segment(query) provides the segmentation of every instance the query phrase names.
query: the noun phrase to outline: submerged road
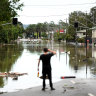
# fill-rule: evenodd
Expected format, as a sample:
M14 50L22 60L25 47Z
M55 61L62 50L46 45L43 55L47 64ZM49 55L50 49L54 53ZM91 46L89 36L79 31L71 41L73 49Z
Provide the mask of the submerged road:
M57 90L51 91L49 85L46 86L46 90L44 91L40 90L42 89L42 86L34 87L28 89L22 90L16 92L4 93L0 94L0 96L96 96L96 79L63 79L62 81L55 83L54 84L54 88Z

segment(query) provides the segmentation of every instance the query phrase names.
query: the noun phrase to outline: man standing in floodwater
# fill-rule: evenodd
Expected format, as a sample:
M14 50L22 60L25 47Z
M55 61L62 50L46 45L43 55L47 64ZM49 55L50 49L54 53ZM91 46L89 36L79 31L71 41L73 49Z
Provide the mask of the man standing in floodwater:
M51 69L51 65L50 61L52 56L56 54L56 52L51 50L47 48L45 48L43 49L44 53L41 55L40 56L38 63L38 72L39 70L40 60L42 60L42 68L43 82L43 86L42 90L45 91L45 88L46 84L45 83L46 75L48 75L49 82L51 90L55 90L55 88L53 88L52 79Z

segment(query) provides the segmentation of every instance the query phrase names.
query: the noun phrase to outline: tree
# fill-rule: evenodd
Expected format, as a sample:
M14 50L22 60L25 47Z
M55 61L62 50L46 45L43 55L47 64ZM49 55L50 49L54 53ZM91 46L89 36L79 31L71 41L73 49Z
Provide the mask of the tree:
M27 36L28 37L33 36L34 37L38 37L36 38L40 37L41 39L41 35L42 36L46 37L48 30L48 24L49 23L45 22L44 23L32 24L29 25L25 31L25 32Z
M25 31L25 32L27 36L28 37L33 36L31 37L35 37L35 34L34 34L36 31L36 24L30 24Z
M59 28L62 29L66 29L67 25L67 23L66 23L61 20L59 20Z
M76 29L74 27L74 22L78 22L79 26L77 29L77 31L80 30L88 28L91 28L92 26L92 22L91 24L90 20L91 22L90 15L80 11L76 11L72 12L69 16L69 21L68 34L69 35L71 35L73 40L71 41L75 41L76 37ZM88 35L91 36L91 32L89 31L88 30ZM67 38L71 36L69 36L66 38L69 39Z
M48 32L49 28L48 29L49 24L46 22L44 22L42 26L42 32Z
M23 5L24 4L19 4L19 1L21 0L3 0L1 1L0 2L0 22L3 21L8 21L12 18L10 17L15 17L17 14L17 10L21 10L21 9Z
M12 24L7 25L9 24L5 24L8 23L12 22L12 18L18 15L17 12L17 10L21 10L23 5L23 4L18 2L21 0L1 0L0 3L0 43L4 42L2 43L8 43L13 40L15 40L19 37L17 36L23 36L21 35L23 30L24 30L22 24L23 23L19 23L17 26L13 26ZM4 24L6 25L2 25L2 23Z
M90 10L90 15L93 26L96 24L96 5L94 8L93 6Z
M54 31L55 27L55 25L54 21L51 21L49 24L49 31Z
M36 26L37 38L40 37L41 39L41 33L43 29L43 24L42 23L38 23Z

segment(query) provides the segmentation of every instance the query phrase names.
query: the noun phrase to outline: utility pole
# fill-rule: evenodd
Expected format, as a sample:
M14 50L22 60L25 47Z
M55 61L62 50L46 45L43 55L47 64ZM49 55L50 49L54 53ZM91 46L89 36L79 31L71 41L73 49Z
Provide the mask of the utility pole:
M86 29L86 60L87 58L87 27ZM87 17L87 11L86 13L86 19ZM87 25L87 19L86 21L86 27Z
M75 40L75 50L76 54L75 52L76 58L76 63L74 67L74 68L76 71L76 73L78 69L77 58L77 34L78 22L76 20L74 23L75 30L76 28Z
M67 63L67 37L66 39L66 65ZM67 22L67 17L66 20L66 37L67 35L67 27L68 29Z
M87 31L88 31L86 27L86 77L87 79ZM87 11L86 13L86 25L87 27Z
M67 27L68 29L67 22L67 17L66 20L66 37L67 35ZM66 42L67 44L67 40L66 38Z
M50 29L49 31L50 27L49 29L49 23L47 24L48 34L48 40L50 40Z
M93 22L95 25L95 12L96 8L93 8Z

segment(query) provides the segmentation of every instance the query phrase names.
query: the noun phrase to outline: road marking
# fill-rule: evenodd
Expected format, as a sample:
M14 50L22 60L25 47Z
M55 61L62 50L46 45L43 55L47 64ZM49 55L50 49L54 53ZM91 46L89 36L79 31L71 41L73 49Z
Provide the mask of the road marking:
M76 82L72 80L69 82L72 82L74 85Z
M88 96L95 96L93 94L89 93L88 92Z

